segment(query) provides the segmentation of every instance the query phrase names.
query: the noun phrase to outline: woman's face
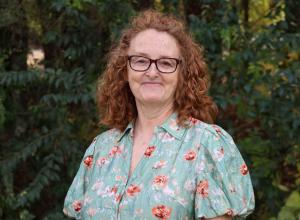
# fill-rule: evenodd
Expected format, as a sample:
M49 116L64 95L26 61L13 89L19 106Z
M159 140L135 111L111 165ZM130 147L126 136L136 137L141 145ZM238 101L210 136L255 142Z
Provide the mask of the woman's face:
M129 85L137 103L144 104L166 105L169 104L173 105L174 101L174 95L177 85L179 70L178 66L175 71L171 73L161 73L156 67L155 63L152 63L149 69L144 71L136 71L131 68L128 61L127 68ZM152 59L153 60L164 58L174 58L179 59L180 55L180 50L174 37L165 32L160 32L153 29L148 29L139 33L131 40L129 49L128 50L128 56L142 56L142 58L136 58L132 61L137 65L144 65L145 61L143 57ZM161 60L160 66L160 70L165 70L164 67L169 68L174 64L174 59L170 64L168 60Z

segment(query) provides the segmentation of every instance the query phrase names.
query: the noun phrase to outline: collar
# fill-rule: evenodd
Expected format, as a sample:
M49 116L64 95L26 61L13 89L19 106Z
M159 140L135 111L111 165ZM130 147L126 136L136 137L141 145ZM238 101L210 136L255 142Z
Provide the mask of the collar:
M185 128L181 126L177 123L177 113L173 113L173 114L169 116L161 126L158 127L160 127L170 134L174 137L180 140L182 139L185 132L186 128Z
M157 127L161 128L170 134L174 137L180 140L182 139L185 132L186 128L182 127L183 126L178 125L177 120L177 113L172 113L163 123L163 124ZM130 122L122 133L121 132L117 140L119 143L123 137L129 133L129 135L132 135L133 131L133 125L134 121Z
M129 133L131 134L129 135L133 135L133 123L135 122L131 121L133 122L130 122L122 133L121 132L117 139L117 142L120 142L123 137Z

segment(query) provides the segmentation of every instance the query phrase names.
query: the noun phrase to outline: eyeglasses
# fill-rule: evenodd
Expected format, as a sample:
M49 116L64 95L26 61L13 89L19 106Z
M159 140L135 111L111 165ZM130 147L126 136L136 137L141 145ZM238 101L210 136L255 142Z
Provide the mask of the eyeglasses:
M174 58L164 58L156 59L154 60L146 57L140 56L129 56L128 58L129 64L132 70L136 71L141 72L147 71L150 67L152 63L155 63L155 65L158 71L162 73L172 73L176 71L178 65L181 61L181 60Z

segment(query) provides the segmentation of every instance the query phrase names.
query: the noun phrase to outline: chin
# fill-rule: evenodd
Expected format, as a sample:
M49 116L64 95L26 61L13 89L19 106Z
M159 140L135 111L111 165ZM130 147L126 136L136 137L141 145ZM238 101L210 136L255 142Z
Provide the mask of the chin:
M163 98L161 92L160 94L156 93L155 94L151 93L145 93L147 94L143 93L145 94L141 94L141 96L140 96L143 101L163 101Z
M153 99L146 99L142 101L145 103L163 103L164 101L160 99L156 99L152 98Z
M163 103L165 100L160 97L156 97L150 96L152 97L143 97L142 102L147 103Z

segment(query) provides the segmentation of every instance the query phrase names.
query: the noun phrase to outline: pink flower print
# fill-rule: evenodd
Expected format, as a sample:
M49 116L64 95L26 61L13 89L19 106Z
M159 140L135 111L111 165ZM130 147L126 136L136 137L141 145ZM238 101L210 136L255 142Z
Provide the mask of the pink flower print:
M81 202L77 200L75 201L74 201L72 205L74 210L77 212L79 212L81 210L82 206Z
M193 192L195 191L194 181L193 181L189 179L185 182L184 187L184 189L188 191Z
M89 216L93 217L94 216L96 215L97 211L97 209L93 208L89 208L87 212Z
M224 156L224 149L222 146L221 148L216 150L215 154L216 158L214 158L218 161L222 160L222 159Z
M156 186L163 187L165 187L168 181L168 177L164 175L160 175L156 176L153 180L153 184Z
M147 157L150 157L155 149L157 147L153 146L148 146L145 152L144 151L144 155Z
M104 157L102 157L98 159L96 163L97 163L97 165L101 166L106 164L108 161L108 159Z
M218 152L219 154L223 156L224 154L224 149L225 148L221 147Z
M195 118L191 117L190 116L190 120L189 118L191 124L194 125L201 123L199 122L201 121Z
M118 190L118 188L119 187L116 186L112 187L111 192L115 194L116 194Z
M132 184L128 187L128 188L126 192L128 196L134 196L138 194L141 190L139 186Z
M162 140L162 142L170 142L176 139L171 135L168 133L162 133L159 135Z
M178 130L181 128L179 128L176 120L175 119L171 119L173 120L170 120L169 127L173 130Z
M157 206L152 208L152 213L156 218L166 220L170 217L172 210L171 208L164 205L159 205Z
M227 215L229 216L233 216L234 214L233 210L229 208L228 208L226 212Z
M157 169L165 167L165 166L167 163L168 162L162 160L160 161L155 162L155 164L153 166L154 169Z
M84 159L84 163L87 168L91 168L93 160L93 156L88 156Z
M122 198L121 194L119 194L115 196L115 200L116 202L120 202L121 198Z
M142 216L143 214L143 209L139 208L135 210L135 215Z
M202 196L204 198L208 197L208 191L209 185L207 180L203 180L199 182L197 186L196 192Z
M212 125L212 126L219 135L223 133L222 132L220 128L221 127L215 126L217 125Z
M249 171L248 172L248 168L246 164L242 164L240 167L240 173L243 175L247 175Z
M243 207L246 207L247 205L247 199L244 194L242 199L243 203Z
M92 199L88 196L86 196L83 201L83 205L86 206L87 204L91 203Z
M118 175L116 176L115 177L116 182L117 181L121 181L122 180L122 176Z
M184 159L190 161L195 159L196 157L196 153L194 151L190 151L188 152L184 155Z
M114 146L114 148L113 146L110 152L109 151L109 156L114 156L118 154L121 154L122 153L122 149L118 146Z
M236 191L235 187L234 186L230 184L229 187L229 189L231 193L235 193Z
M103 187L104 183L101 181L97 180L92 186L92 190L95 190L93 191L98 190Z

